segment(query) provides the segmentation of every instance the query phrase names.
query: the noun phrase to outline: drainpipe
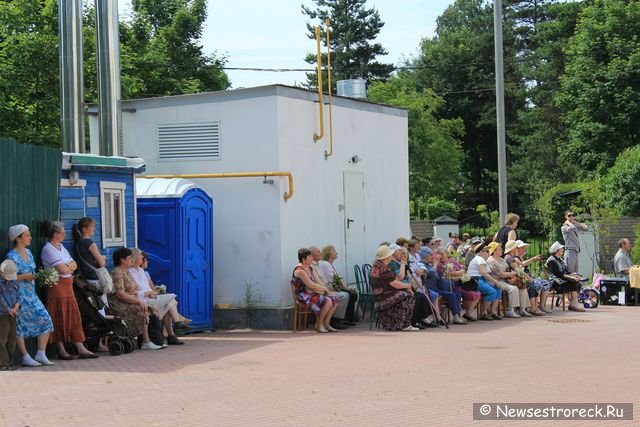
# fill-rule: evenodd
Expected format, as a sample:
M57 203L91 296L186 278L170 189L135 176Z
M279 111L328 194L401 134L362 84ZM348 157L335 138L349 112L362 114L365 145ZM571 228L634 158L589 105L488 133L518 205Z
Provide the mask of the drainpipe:
M330 40L330 19L326 18L326 33L327 55L328 84L329 108L329 151L325 150L324 157L326 161L329 156L333 155L333 145L332 122L332 94L331 71L331 61L330 57L331 53Z
M275 172L252 172L230 173L195 174L176 174L154 175L139 176L139 178L145 178L149 179L156 178L173 178L194 179L211 178L215 179L220 178L233 178L256 177L263 177L266 181L266 177L281 176L288 178L289 191L284 193L283 197L285 202L292 198L294 193L293 176L291 172L277 171Z
M82 0L59 0L59 29L60 85L61 126L62 148L64 152L75 153L85 152L84 133L83 90L83 59L82 36Z
M323 138L324 134L324 105L323 100L322 77L322 69L321 50L320 43L321 31L319 26L317 26L316 29L317 55L317 72L318 86L319 108L320 132L319 136L315 132L313 138L315 142Z
M110 156L123 154L122 141L121 114L120 103L121 99L120 76L119 47L119 28L117 0L95 0L96 18L97 52L98 84L98 111L100 155Z

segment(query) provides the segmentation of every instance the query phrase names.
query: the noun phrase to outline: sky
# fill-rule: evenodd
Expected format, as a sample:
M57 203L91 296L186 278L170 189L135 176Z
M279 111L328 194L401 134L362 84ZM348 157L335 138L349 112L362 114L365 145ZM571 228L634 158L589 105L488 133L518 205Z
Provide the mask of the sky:
M216 52L229 58L226 67L274 68L309 68L313 66L303 61L306 54L316 50L315 40L309 39L306 34L306 16L301 13L301 3L311 7L316 4L311 0L208 0L208 17L202 39L205 54ZM385 23L377 39L389 53L378 60L398 64L402 59L416 55L421 39L434 35L437 17L455 0L367 0L366 7L375 7ZM307 81L304 72L269 72L228 70L233 88L257 86L278 83L291 85Z

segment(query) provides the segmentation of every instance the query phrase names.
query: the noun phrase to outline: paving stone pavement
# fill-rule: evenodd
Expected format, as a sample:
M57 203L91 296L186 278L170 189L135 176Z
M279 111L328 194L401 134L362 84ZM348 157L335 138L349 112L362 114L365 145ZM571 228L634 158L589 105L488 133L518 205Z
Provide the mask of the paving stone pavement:
M640 374L638 329L640 308L606 306L583 313L558 312L542 318L512 319L414 332L370 332L364 323L343 332L327 334L262 331L227 331L184 337L186 345L158 351L140 351L116 357L104 355L94 360L58 361L54 367L22 368L14 372L0 372L0 426L245 426L250 425L371 426L546 425L638 425L639 421L472 421L473 402L539 402L543 403L634 402L635 420L640 420L638 379Z

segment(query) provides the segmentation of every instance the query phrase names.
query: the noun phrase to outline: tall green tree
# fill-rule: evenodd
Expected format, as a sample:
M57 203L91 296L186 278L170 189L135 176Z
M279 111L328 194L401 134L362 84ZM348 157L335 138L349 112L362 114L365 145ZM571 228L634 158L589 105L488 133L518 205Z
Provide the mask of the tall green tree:
M407 108L409 112L409 164L410 178L409 182L410 196L412 200L426 202L429 198L436 197L443 200L454 201L465 182L461 175L464 155L461 145L461 140L464 134L464 127L461 119L436 118L436 111L443 107L444 100L429 89L417 89L412 75L401 74L386 81L374 83L367 92L370 100Z
M482 0L456 0L438 19L435 37L423 39L419 56L412 61L419 89L431 88L445 100L437 112L438 117L450 119L459 117L463 120L465 129L463 147L466 157L463 168L470 186L466 188L463 203L468 208L484 203L492 208L497 205L497 169L494 46L492 5ZM507 130L516 122L517 113L525 103L522 75L517 64L517 41L512 26L507 22L504 26L505 95Z
M394 68L392 64L378 62L377 58L388 53L380 43L374 42L384 25L379 13L374 7L369 9L365 7L366 0L313 0L316 4L315 10L302 5L302 13L315 22L307 22L308 37L315 40L316 36L315 31L316 26L321 26L322 45L326 48L325 20L329 17L331 24L330 40L333 89L337 80L362 78L368 82L381 81L388 79ZM317 72L307 74L307 87L317 88ZM305 61L311 64L317 64L317 52L307 54ZM322 52L322 63L327 65L327 54ZM327 89L325 81L322 88Z
M640 144L640 37L640 0L592 0L583 11L575 33L566 49L567 59L566 71L561 80L561 87L556 99L562 111L562 120L569 129L567 140L558 150L562 164L576 164L578 176L588 178L599 172L603 173L614 164L617 155L625 149Z
M12 137L20 142L27 142L43 145L58 145L60 129L59 100L59 87L57 2L53 0L17 0L8 2L0 2L0 136Z

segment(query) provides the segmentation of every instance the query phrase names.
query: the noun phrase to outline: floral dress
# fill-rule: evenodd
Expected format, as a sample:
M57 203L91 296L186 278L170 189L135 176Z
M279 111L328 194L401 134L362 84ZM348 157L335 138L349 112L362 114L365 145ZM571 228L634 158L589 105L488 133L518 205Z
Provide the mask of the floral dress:
M340 297L333 295L328 295L328 296L321 294L307 291L306 287L302 280L295 276L295 272L303 268L301 264L298 264L293 270L291 282L294 287L297 298L299 302L303 303L316 314L317 314L321 311L322 307L328 299L335 305L342 301Z
M120 267L115 267L111 272L114 285L114 293L108 295L109 307L115 314L124 320L127 324L128 333L129 337L134 338L142 334L145 327L148 322L148 318L142 309L139 304L134 304L122 301L116 295L117 291L123 291L127 294L138 298L138 288L133 279L128 271L123 271Z
M53 326L51 318L36 293L34 281L18 281L19 287L19 296L20 310L17 319L17 328L16 335L23 338L30 337L35 337L53 331ZM32 254L28 249L24 249L28 257L28 261L25 261L21 255L13 249L7 254L6 258L15 262L18 275L27 274L35 274L36 268L35 262Z
M381 261L378 261L373 265L371 275L372 285L375 301L374 308L378 315L378 321L385 330L392 331L401 330L411 325L411 322L415 304L415 299L414 295L406 291L394 288L389 284L397 278L390 268Z

